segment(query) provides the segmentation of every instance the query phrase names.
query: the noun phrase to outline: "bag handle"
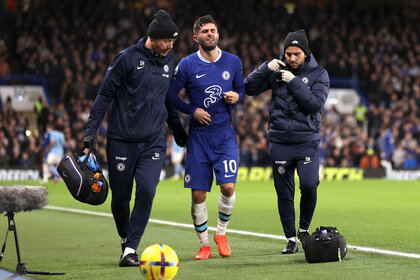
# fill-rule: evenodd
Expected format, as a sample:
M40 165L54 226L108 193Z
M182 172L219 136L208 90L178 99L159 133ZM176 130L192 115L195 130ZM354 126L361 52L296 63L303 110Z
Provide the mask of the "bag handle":
M80 162L81 169L82 168L87 168L87 164L90 156L91 156L91 154L95 156L95 160L97 161L97 156L96 154L91 152L91 150L88 150L87 154L82 151L84 150L81 150L77 155L77 161L79 157L82 156L86 155L86 156L82 162ZM103 174L101 166L100 166L98 162L98 165L99 169L98 173Z
M80 165L84 167L85 168L86 168L89 157L91 153L90 149L87 154L82 151L84 150L80 151L77 155L77 160L79 160L79 156L80 157L84 155L86 155L86 156L82 162L80 162Z
M325 231L330 232L339 233L338 229L335 227L323 226L321 226L317 228L316 229L317 232L321 232L323 230L327 230Z

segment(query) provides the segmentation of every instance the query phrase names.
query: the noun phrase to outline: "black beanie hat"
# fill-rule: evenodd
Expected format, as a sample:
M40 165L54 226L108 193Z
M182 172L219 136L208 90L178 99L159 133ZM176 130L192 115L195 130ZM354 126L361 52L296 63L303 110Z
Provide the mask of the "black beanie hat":
M306 55L310 56L310 51L308 43L308 41L305 30L301 29L294 32L292 32L288 33L284 42L284 51L290 46L296 46L300 48L304 51Z
M164 10L159 10L154 14L154 18L152 21L149 25L148 30L147 32L149 37L159 39L168 39L177 38L178 34L178 29L176 25L168 13Z

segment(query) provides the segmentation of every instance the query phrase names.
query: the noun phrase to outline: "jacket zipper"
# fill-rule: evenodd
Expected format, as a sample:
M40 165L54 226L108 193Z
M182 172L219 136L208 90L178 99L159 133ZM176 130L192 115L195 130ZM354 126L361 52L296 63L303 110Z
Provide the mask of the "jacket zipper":
M288 110L288 138L292 137L291 136L291 125L290 110L290 103L292 99L292 96L290 96L287 98Z

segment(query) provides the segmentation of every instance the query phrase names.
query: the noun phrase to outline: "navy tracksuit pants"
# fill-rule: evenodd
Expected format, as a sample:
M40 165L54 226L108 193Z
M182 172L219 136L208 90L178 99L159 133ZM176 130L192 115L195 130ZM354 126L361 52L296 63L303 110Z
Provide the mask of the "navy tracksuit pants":
M299 227L303 229L309 229L315 208L317 199L317 188L319 184L319 154L318 141L310 142L294 144L286 143L278 143L270 142L270 155L272 160L273 174L275 187L278 199L278 208L280 217L285 235L288 238L296 236L294 200L295 190L295 171L296 169L299 179L301 195Z
M165 159L166 143L163 134L161 136L148 142L126 142L108 138L107 143L107 158L108 162L110 187L112 191L112 197L111 208L118 232L121 238L127 238L126 246L136 250L139 244L149 219L157 185L159 181L160 173ZM132 195L133 184L134 178L136 182L135 199L134 206L130 216L130 202Z

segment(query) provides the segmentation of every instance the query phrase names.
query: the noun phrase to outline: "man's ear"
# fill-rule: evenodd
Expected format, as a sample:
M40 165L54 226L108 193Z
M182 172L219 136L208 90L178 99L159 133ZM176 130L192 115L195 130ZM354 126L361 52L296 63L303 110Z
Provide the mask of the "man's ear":
M193 35L193 39L197 44L198 42L198 36L197 35Z

